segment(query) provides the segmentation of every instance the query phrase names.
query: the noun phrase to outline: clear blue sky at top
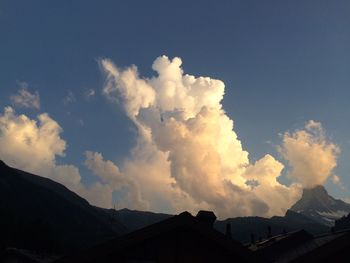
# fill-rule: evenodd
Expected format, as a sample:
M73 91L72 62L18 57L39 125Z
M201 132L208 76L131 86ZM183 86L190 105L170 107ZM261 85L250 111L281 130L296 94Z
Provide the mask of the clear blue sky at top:
M340 196L350 196L350 149L349 99L350 95L350 2L345 0L325 1L257 1L48 1L0 0L0 108L10 104L9 96L18 90L18 82L25 81L29 86L29 90L39 90L42 104L41 111L49 113L64 129L62 136L68 143L67 155L64 161L79 165L87 181L90 177L82 165L84 159L83 152L87 150L100 151L107 158L121 162L135 142L135 129L120 108L109 104L100 94L104 79L96 61L102 57L109 57L119 66L138 65L141 75L151 76L151 63L158 55L178 56L183 59L183 67L186 73L213 77L223 80L227 86L223 105L228 114L235 122L235 129L245 148L249 151L252 161L268 152L279 158L273 145L281 142L278 133L299 128L309 119L321 121L334 142L340 145L342 152L336 172L344 181L346 188L343 194L329 184L331 191ZM86 101L83 94L89 89L95 89L98 95L92 100ZM76 101L66 105L62 103L69 90L74 94ZM19 110L33 117L38 112Z

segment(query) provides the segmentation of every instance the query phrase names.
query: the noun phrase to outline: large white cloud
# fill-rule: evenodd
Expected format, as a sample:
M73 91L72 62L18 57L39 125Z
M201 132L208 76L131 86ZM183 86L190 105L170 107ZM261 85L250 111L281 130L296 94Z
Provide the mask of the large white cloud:
M26 115L17 115L12 107L6 107L3 114L0 114L0 159L4 160L8 165L36 174L50 178L66 186L70 189L87 198L91 203L105 207L111 207L112 203L112 194L113 190L107 185L102 185L98 183L87 186L81 183L81 177L78 169L75 165L57 164L56 159L59 156L63 156L67 145L65 141L60 136L62 129L57 122L45 113L38 115L38 120L29 119Z
M122 174L117 166L112 162L108 160L104 160L102 154L94 152L87 151L85 164L93 173L101 179L104 185L110 187L110 191L119 191L126 190L126 195L124 198L120 198L118 202L120 206L121 205L129 207L131 206L138 209L147 209L148 207L147 203L143 201L140 195L139 187L137 183L131 178L129 178Z
M140 78L135 66L122 70L115 66L112 61L105 59L100 62L106 74L107 80L103 92L106 97L123 105L127 114L134 122L139 132L138 143L132 153L132 157L125 161L123 173L140 184L141 194L145 200L151 200L150 205L152 209L159 210L159 206L170 207L176 211L184 208L195 211L199 208L213 209L220 217L243 215L264 215L283 214L300 195L300 188L296 183L286 187L277 181L284 166L269 154L254 163L250 162L248 156L234 130L234 122L226 115L221 103L224 93L224 82L206 77L196 77L183 73L180 57L169 60L165 55L156 59L152 68L157 72L157 76L150 78ZM163 197L162 202L156 201L158 197ZM252 187L251 182L256 184Z
M211 209L221 218L252 215L268 216L281 215L300 197L302 187L311 187L317 184L322 184L330 177L339 184L339 178L331 173L336 165L339 147L327 139L320 123L311 121L304 128L291 133L285 133L279 151L290 167L286 174L292 179L291 185L284 185L279 181L284 165L269 154L254 162L250 162L248 152L244 149L234 129L234 123L225 112L221 103L224 95L224 83L218 80L184 74L181 66L182 62L180 58L169 60L165 55L154 60L153 67L157 75L150 78L140 78L136 66L122 70L115 66L111 60L105 59L100 61L106 76L106 83L102 92L112 103L121 103L127 115L134 123L138 131L136 144L129 156L119 165L104 159L101 153L86 151L85 165L98 178L97 182L90 185L83 185L77 166L57 164L57 156L64 156L67 145L60 135L62 130L58 123L45 113L38 115L37 121L24 115L17 115L11 107L6 108L0 118L0 158L12 166L50 178L61 183L89 200L93 204L104 207L112 207L113 193L117 193L118 205L132 208L175 213L187 210L195 213L200 209Z

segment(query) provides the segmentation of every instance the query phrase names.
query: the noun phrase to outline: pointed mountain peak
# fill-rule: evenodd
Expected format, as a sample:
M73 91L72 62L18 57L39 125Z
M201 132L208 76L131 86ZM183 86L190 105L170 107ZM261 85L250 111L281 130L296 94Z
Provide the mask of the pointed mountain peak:
M318 185L316 186L311 188L307 188L303 189L302 199L317 199L320 201L324 201L330 198L333 199L328 193L326 189L322 185Z
M324 186L322 185L316 185L316 186L309 188L304 188L304 192L309 192L307 191L316 192L323 192L327 193L327 192Z
M307 188L303 190L303 193L301 199L294 205L293 205L291 209L298 212L301 211L308 210L327 211L329 207L330 206L334 205L336 201L333 197L329 195L324 186L318 185L312 188Z
M292 211L299 213L314 219L319 222L329 225L333 225L335 219L339 218L345 214L350 213L350 205L340 200L338 200L329 195L326 189L322 185L317 185L316 187L304 189L301 199L294 204L291 208Z

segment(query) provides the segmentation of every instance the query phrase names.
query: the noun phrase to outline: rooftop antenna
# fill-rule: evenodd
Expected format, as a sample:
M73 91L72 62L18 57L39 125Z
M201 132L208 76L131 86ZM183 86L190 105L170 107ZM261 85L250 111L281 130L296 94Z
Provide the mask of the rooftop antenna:
M116 215L117 217L116 208L116 203L114 203L113 206L112 210L110 214L110 217L111 225L114 225L116 221Z

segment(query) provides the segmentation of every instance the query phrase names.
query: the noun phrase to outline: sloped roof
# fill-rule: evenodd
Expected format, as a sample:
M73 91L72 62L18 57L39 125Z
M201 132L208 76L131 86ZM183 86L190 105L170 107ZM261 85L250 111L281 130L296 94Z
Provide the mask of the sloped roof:
M54 255L50 255L46 254L36 253L34 251L24 250L26 249L11 248L7 248L1 253L0 254L0 261L4 260L8 257L14 256L16 258L25 261L23 262L34 263L48 263L52 262L58 258L58 256Z
M350 234L349 230L340 232L328 233L314 237L305 230L300 230L282 235L278 235L250 246L249 248L257 254L257 256L261 257L268 261L275 262L309 262L311 258L315 259L315 256L320 259L330 253L334 253L335 249L340 248L350 243L345 240L350 240Z
M257 243L256 244L251 246L250 249L255 251L259 250L263 250L273 248L276 246L282 247L283 246L289 246L293 244L299 244L302 242L313 239L313 235L304 230L297 230L299 231L295 231L284 234L277 235Z
M329 258L337 262L337 259L345 260L345 258L342 258L344 251L347 256L350 248L350 233L349 229L347 230L332 233L328 233L320 236L315 237L314 239L306 243L303 248L297 248L295 249L298 254L298 258L294 262L326 262Z
M253 261L254 255L245 247L239 242L228 238L223 234L208 226L208 225L194 217L189 212L184 212L165 220L117 238L96 246L83 253L80 253L74 256L64 258L57 262L91 262L98 259L100 255L104 255L112 253L114 254L118 254L118 252L148 240L156 236L159 236L167 233L180 227L185 227L199 234L203 237L215 243L233 255L236 255L248 261Z

